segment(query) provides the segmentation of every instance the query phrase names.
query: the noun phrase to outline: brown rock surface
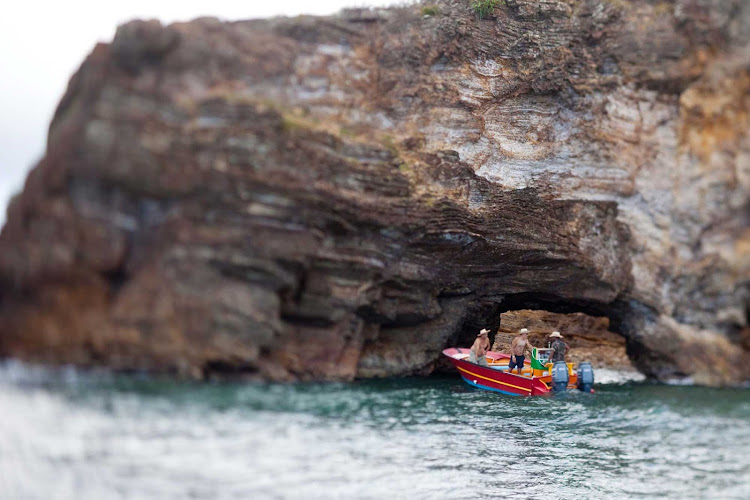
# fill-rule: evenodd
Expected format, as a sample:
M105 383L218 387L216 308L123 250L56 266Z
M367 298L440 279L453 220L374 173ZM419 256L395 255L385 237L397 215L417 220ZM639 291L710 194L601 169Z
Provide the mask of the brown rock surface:
M741 1L626 2L509 0L487 20L477 20L464 0L438 1L440 15L423 17L418 7L347 11L337 16L223 23L209 18L168 26L138 21L122 26L111 44L99 44L71 80L50 127L47 151L10 207L0 240L0 354L33 360L172 372L192 376L221 373L251 374L270 379L339 379L430 372L445 345L467 344L478 327L497 325L501 311L531 309L609 317L638 370L658 378L692 376L701 383L727 384L749 377L748 349L742 347L750 300L750 6Z
M547 347L550 341L549 336L553 331L559 331L571 348L566 359L570 362L590 361L595 368L602 367L617 370L633 371L634 369L626 353L626 341L622 336L609 330L611 321L606 317L594 317L581 313L561 314L537 310L504 311L500 317L500 326L495 335L492 350L509 353L510 344L521 328L527 328L529 332L529 341L533 347Z

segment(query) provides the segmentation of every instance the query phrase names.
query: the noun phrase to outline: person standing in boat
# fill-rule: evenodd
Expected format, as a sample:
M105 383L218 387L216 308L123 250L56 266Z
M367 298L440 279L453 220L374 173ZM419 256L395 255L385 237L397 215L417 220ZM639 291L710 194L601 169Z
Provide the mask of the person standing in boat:
M553 350L553 352L550 357L549 362L553 363L559 361L566 361L566 355L570 348L570 346L564 341L562 336L559 331L553 331L549 336L551 341L550 346Z
M478 335L470 350L469 361L484 366L488 366L486 355L490 348L490 344L488 336L490 330L482 329Z
M531 353L532 348L528 340L528 329L522 328L519 333L519 335L514 338L511 344L510 351L510 355L511 355L509 364L508 373L512 373L513 369L517 366L519 375L521 374L525 360L525 353L527 350Z

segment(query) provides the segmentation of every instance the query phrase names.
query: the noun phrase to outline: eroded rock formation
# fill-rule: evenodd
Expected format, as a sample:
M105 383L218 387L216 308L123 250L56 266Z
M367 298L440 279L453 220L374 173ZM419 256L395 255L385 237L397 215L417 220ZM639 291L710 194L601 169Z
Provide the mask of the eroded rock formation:
M589 361L595 366L625 371L632 371L633 367L626 353L626 342L622 336L610 331L610 321L608 317L596 317L581 313L562 314L539 310L519 310L503 312L500 317L500 327L493 337L493 351L509 353L513 338L518 335L521 328L527 328L529 332L528 337L532 346L542 348L547 347L550 341L549 335L554 331L564 332L564 340L571 348L565 359L569 362Z
M423 16L419 7L347 11L337 16L223 23L211 18L173 25L137 21L121 26L111 44L98 44L73 78L51 124L47 153L30 175L23 193L11 203L0 241L0 354L34 360L174 372L193 376L236 371L279 380L326 379L429 373L446 344L467 343L479 326L497 326L500 312L525 308L608 316L637 368L656 378L691 376L700 383L731 383L748 378L747 334L750 272L750 10L744 1L649 2L509 0L488 19L478 20L464 0L437 1L438 15Z

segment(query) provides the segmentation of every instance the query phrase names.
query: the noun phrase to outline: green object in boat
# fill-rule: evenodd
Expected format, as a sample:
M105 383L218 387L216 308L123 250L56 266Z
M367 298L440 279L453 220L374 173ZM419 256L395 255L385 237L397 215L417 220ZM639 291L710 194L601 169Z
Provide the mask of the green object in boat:
M537 358L537 348L533 348L532 350L531 365L532 369L541 370L547 370L546 366L540 362Z

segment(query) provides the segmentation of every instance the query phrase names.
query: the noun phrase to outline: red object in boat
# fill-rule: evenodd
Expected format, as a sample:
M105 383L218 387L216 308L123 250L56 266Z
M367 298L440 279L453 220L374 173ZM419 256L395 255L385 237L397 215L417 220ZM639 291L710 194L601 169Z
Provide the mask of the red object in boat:
M507 373L507 362L493 363L486 367L468 361L469 348L449 348L442 351L444 355L450 359L453 364L458 370L462 378L470 385L484 389L517 396L531 396L547 394L550 390L546 383L538 377L513 374ZM487 355L488 361L509 361L510 355L489 351ZM526 367L530 368L530 363L528 359L524 362Z

